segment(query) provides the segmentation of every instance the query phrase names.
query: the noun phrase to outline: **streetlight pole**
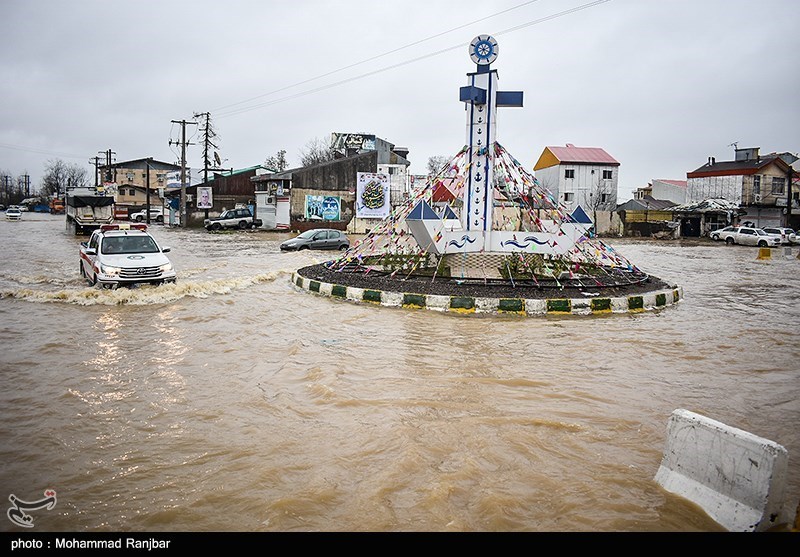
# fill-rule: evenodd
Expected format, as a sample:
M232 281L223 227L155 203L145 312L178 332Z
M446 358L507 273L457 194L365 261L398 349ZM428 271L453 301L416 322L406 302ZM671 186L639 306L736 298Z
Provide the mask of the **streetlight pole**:
M146 190L146 222L148 226L151 224L150 217L150 162L152 159L151 157L146 159L145 158L146 170L145 186Z

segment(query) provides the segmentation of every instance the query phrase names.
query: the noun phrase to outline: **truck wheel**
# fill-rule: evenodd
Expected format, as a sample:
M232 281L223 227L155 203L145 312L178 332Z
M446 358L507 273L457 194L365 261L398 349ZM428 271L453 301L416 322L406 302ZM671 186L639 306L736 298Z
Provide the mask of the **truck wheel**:
M726 244L729 245L733 245L734 243L734 241L732 237L728 237L727 239L726 237Z
M95 287L97 284L98 283L96 274L93 274L91 278L89 278L88 283L89 281L89 286Z
M140 223L143 221L143 217L140 215L139 214L136 218L136 220L139 224Z
M240 221L238 225L239 229L244 230L248 227L248 223L245 221Z
M221 229L221 225L219 223L215 223L211 225L211 230L215 231L219 231Z
M162 223L164 220L163 216L161 215L160 215L156 217L156 222Z

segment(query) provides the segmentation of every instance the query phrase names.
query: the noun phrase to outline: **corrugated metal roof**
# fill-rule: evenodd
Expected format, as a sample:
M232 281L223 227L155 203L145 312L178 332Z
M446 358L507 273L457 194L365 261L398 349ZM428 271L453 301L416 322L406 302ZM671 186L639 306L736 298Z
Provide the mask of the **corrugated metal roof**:
M580 164L595 163L602 164L619 165L620 163L610 155L603 148L589 147L576 147L570 143L563 147L557 146L549 146L547 147L560 162L565 163L573 163Z
M617 206L616 211L630 211L661 210L673 208L676 204L668 200L664 200L656 199L651 196L645 196L641 199L632 199L621 205Z

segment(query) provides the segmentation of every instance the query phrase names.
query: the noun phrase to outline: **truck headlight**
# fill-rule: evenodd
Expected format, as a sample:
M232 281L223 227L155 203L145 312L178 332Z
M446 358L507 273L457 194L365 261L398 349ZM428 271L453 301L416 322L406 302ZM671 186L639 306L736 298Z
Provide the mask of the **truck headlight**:
M101 273L102 273L109 276L116 276L120 273L121 269L118 267L114 267L105 265L101 265L100 268Z
M171 271L173 268L172 264L171 263L167 263L165 264L160 266L159 269L162 273Z

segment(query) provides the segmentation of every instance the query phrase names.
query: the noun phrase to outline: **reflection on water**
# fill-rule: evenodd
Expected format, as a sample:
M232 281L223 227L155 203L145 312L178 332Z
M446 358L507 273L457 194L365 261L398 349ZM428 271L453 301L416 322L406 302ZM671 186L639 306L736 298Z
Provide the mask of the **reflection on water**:
M281 253L277 246L288 235L257 232L218 234L153 226L157 238L171 246L178 284L111 291L88 288L78 276L78 238L65 235L61 216L36 221L0 222L0 231L18 257L0 261L0 323L3 438L0 483L4 492L36 498L46 486L58 491L58 506L36 515L36 528L51 531L713 531L722 529L694 505L662 491L653 481L664 448L667 419L675 408L685 408L783 444L790 452L789 499L797 502L800 484L796 454L800 449L800 353L794 329L800 321L798 259L777 253L769 262L757 261L753 248L616 240L612 244L641 269L684 287L685 301L656 313L592 316L575 318L456 315L354 304L296 290L289 281L292 270L325 260L326 253Z

